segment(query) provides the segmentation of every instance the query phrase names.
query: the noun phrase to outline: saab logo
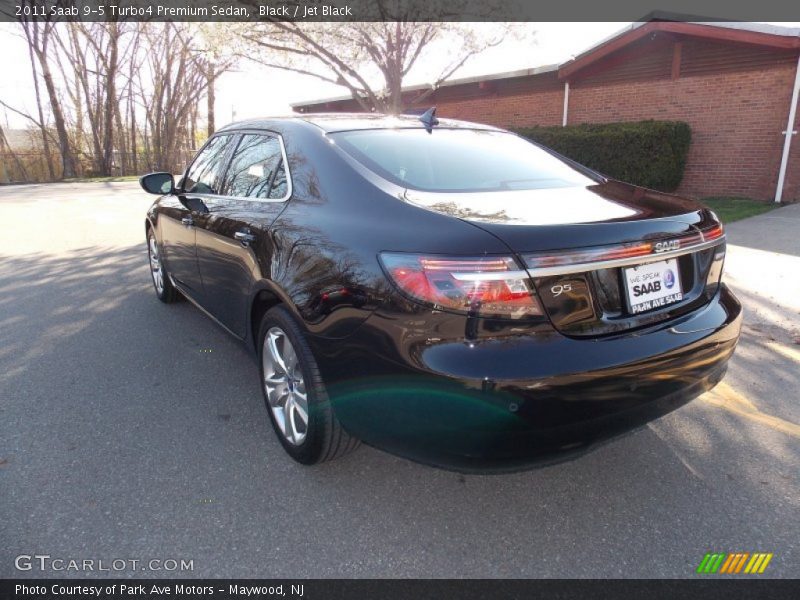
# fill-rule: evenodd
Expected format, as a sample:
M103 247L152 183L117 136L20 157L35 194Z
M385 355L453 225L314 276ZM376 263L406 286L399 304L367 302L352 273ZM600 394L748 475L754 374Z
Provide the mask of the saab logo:
M653 281L642 285L637 285L633 286L633 296L638 297L644 294L649 294L661 291L661 281Z
M680 248L680 240L668 240L670 241L657 242L654 247L654 252L659 253L671 250L675 250Z
M707 553L697 568L695 573L702 574L759 574L764 573L773 556L773 553L744 553Z

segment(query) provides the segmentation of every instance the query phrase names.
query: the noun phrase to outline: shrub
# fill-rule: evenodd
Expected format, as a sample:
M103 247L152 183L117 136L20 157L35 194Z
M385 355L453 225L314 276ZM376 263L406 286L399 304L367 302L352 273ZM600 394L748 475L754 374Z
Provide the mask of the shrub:
M691 128L685 122L648 120L639 122L596 124L585 124L562 127L533 127L516 129L517 133L552 149L611 178L662 191L674 191L681 182L691 139Z

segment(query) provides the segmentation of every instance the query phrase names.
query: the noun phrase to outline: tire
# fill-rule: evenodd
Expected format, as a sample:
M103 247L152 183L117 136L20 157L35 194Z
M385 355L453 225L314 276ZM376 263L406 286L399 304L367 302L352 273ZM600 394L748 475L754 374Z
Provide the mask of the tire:
M151 277L157 297L161 301L168 304L174 302L179 299L179 293L173 285L161 260L161 254L159 246L152 228L149 228L147 232L147 243Z
M265 314L260 325L258 337L259 359L262 392L270 419L280 442L287 453L300 464L311 465L340 457L355 449L361 443L345 431L335 416L317 365L302 330L288 310L282 306L275 306ZM303 413L307 419L303 424Z

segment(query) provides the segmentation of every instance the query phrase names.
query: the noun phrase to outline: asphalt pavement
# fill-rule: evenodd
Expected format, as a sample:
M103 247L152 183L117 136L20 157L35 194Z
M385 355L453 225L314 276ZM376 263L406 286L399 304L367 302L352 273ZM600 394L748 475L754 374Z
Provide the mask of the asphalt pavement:
M168 306L156 301L149 278L144 240L144 214L151 200L133 183L0 186L0 577L91 576L308 577L691 577L706 552L769 552L775 554L763 577L800 577L800 204L731 225L726 279L744 303L746 314L742 340L724 383L692 403L638 431L571 462L511 475L468 476L421 466L366 447L343 459L308 469L288 459L274 435L260 394L256 364L245 348L186 302ZM53 561L127 561L119 572L52 570ZM19 556L49 555L46 569ZM172 561L191 561L192 570L169 570Z

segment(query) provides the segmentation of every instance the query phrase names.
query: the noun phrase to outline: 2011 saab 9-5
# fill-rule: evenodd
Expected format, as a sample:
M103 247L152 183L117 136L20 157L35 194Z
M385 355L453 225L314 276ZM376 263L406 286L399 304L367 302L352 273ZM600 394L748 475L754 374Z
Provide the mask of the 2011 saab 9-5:
M213 134L177 183L169 173L154 173L141 178L143 189L160 196L148 211L145 225L153 284L159 300L169 303L183 295L258 354L263 394L274 429L287 453L307 465L342 455L363 442L418 461L463 471L512 469L564 459L676 409L720 382L739 338L741 305L721 280L726 238L717 216L695 201L611 180L512 133L486 126L435 118L431 110L422 116L314 115L234 123Z

